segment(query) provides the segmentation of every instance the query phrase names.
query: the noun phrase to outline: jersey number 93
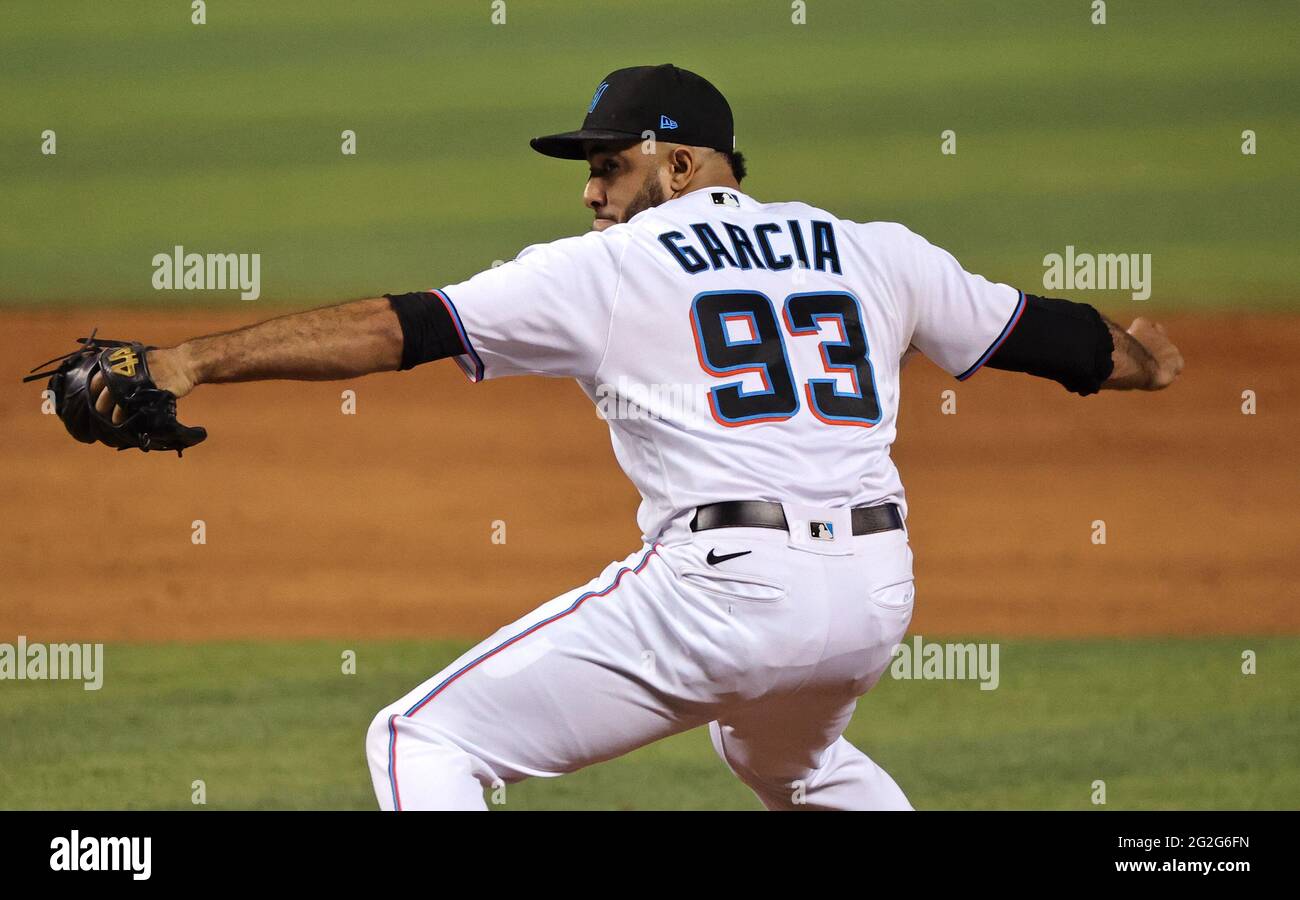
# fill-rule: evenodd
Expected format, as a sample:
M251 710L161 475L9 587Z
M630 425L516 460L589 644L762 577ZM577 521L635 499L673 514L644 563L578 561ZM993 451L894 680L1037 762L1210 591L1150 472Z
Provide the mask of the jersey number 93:
M757 291L718 291L698 294L691 303L691 322L701 368L715 376L727 377L749 372L760 373L765 389L748 391L735 379L710 390L710 405L714 418L722 425L732 427L791 419L800 411L801 399L789 361L784 335L773 304L767 296ZM802 392L814 417L828 424L870 427L880 421L881 413L857 298L846 292L791 293L783 302L781 320L790 336L818 335L821 322L837 322L841 339L820 341L820 355L826 374L848 373L853 390L843 392L834 377L807 379ZM736 337L731 322L745 322L748 336Z

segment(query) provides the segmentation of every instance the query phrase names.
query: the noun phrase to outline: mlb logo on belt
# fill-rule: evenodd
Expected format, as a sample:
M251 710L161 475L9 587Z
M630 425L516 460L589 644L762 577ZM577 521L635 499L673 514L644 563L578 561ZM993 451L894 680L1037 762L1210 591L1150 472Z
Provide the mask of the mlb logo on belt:
M830 541L834 540L833 530L833 526L831 522L811 521L809 523L810 535L812 539L817 540Z

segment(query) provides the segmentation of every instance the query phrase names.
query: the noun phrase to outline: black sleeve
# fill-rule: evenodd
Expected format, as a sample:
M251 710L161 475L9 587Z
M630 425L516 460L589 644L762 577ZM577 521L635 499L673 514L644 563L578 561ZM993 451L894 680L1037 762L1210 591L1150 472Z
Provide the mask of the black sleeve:
M992 368L1023 372L1059 382L1069 391L1083 395L1095 394L1112 373L1114 345L1108 326L1096 309L1086 304L1026 294L1026 305L1018 324L986 364Z
M416 292L398 295L385 294L398 318L403 333L403 349L399 370L407 370L420 364L465 353L466 349L450 313L438 295L432 292Z

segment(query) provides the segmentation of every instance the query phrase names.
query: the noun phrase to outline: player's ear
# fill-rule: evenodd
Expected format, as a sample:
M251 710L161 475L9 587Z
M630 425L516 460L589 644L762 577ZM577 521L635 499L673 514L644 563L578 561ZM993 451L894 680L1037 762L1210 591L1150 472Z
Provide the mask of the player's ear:
M674 191L681 190L689 183L698 167L698 162L692 149L687 146L677 146L671 151L669 159L669 169L671 186Z

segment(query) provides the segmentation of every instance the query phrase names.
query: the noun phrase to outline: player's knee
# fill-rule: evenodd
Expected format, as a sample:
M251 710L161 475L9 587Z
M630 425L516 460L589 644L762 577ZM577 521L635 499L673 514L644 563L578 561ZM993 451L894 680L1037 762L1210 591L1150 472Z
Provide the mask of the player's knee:
M386 767L399 744L404 747L417 746L427 747L438 746L455 747L454 743L437 727L438 719L427 710L422 711L419 720L405 716L406 706L399 702L383 708L372 719L366 733L366 751L373 766Z
M390 749L394 725L393 720L401 712L390 706L380 710L372 719L366 732L366 745L367 757L373 761L386 760Z
M710 730L714 750L737 778L757 791L768 791L783 792L807 777L809 773L801 769L782 772L787 766L773 764L765 765L763 760L736 743L727 741L715 723Z

